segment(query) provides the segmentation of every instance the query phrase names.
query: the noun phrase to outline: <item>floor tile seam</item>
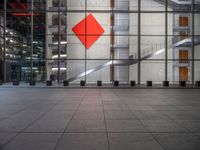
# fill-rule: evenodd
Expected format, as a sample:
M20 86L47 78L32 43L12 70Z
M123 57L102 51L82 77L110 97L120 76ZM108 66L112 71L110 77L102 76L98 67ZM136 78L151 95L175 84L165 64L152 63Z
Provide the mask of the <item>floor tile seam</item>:
M65 132L61 131L62 132L22 132L22 134L46 134L50 133L48 134L53 133L61 134L64 133L64 134L71 133L106 133L106 131L87 131L79 132L81 131L75 132L69 131Z
M124 119L125 118L121 119L116 118L118 119L112 119L106 118L106 121L110 121L119 120L129 121L128 120L132 121L137 120L141 120L137 118L132 118L128 119L130 118Z
M79 132L81 131L75 132L69 131L67 132L23 132L20 134L59 134L63 133L65 134L72 133L76 133L76 134L80 133L84 133L88 134L87 133L91 134L102 133L106 133L104 134L109 133L107 134L113 133L128 134L141 134L145 133L148 134L150 133L155 134L153 133L158 134L158 133L165 134L200 134L200 132L189 132L191 133L186 132L182 131L184 132L179 131L181 132L175 131L176 132L172 131L171 132L167 131L165 132L163 131L159 132L153 131L106 131L108 132L104 131L87 131Z
M200 131L192 131L188 133L195 134L200 134Z
M164 149L162 150L167 150L167 148L165 148L163 144L155 137L154 133L150 133L150 134L155 141Z
M148 133L146 134L152 133L150 134L159 133L165 134L178 133L191 134L195 134L195 133L181 132L167 132L169 131L165 132L161 131L162 132L148 131L108 131L108 133L115 133L130 134L137 134ZM71 132L74 133L82 133L80 132Z
M151 134L147 127L143 124L141 120L138 121L143 125L143 127L147 130L145 131L149 131L146 133L150 134L153 139L160 145L163 150L166 150L162 144L161 146L161 143L154 137L152 133ZM124 103L123 99L120 98L121 100L128 108L133 114L134 116L135 115L135 117L139 119L135 114L133 113L135 112L132 112L125 102Z
M143 127L144 125L147 130L148 130L142 121L145 120L167 120L171 121L171 122L176 124L179 125L188 132L192 132L191 131L182 125L177 122L174 121L174 119L172 119L163 113L161 112L163 111L157 111L160 113L167 118L165 119L139 119L139 120L143 125ZM133 113L134 113L134 112L133 111ZM137 116L136 115L136 117L137 117Z
M106 133L107 142L108 146L108 150L111 150L111 147L109 137L107 125L106 120L105 112L105 108L103 107L105 107L103 103L104 103L103 100L102 93L101 91L101 95L100 95L102 103L103 113L104 121Z
M167 150L161 143L153 134L154 133L156 132L150 132L150 130L145 126L147 125L143 125L145 124L141 121L140 121L148 132L155 141L161 146L163 150ZM169 133L168 131L167 133Z
M159 140L152 134L155 133L186 133L189 131L186 129L187 132L150 132L149 130L144 124L141 120L141 119L138 120L141 122L148 132L157 143L165 150L167 149L159 142ZM163 115L169 120L173 122L175 122L173 120L166 115L164 114L160 111L157 112L159 112ZM184 128L181 124L181 128L182 126L185 130L185 126ZM135 113L133 111L130 112ZM137 117L136 114L135 116Z
M86 96L88 92L88 89L85 93L84 91L84 95L81 97L81 101L80 101L78 106L75 111L74 111L72 116L65 128L58 139L52 150L56 150L60 142L66 131L70 124L76 113L81 105L82 102Z
M173 123L174 121L174 123L179 125L187 131L187 133L192 133L193 131L189 129L179 122L176 122L176 120L172 120ZM190 119L189 121L191 121ZM183 121L184 121L184 120L183 119ZM199 121L200 121L200 120L199 119Z
M134 113L128 106L124 101L124 100L120 98L120 100L128 109L126 110L130 111L132 115L137 119L134 120L139 120L141 119L137 117Z
M170 120L171 122L176 124L180 126L184 129L189 133L192 132L180 123L177 122L173 119L172 119L165 114L161 112L163 111L161 111L159 112L163 115L167 118L168 118L169 122ZM184 119L183 118L183 120L184 120Z
M0 147L1 148L5 147L7 145L18 136L22 133L24 132L22 131L24 131L37 121L40 119L52 109L56 104L50 108L39 116L38 118L33 121L23 129L21 131L17 132L17 134L9 140L9 141L2 145Z
M12 117L20 113L21 112L25 111L27 108L26 106L25 108L20 110L16 112L11 115L8 116L10 117L5 117L4 119L0 120L0 122L1 122L10 118L11 117ZM32 105L31 103L30 105ZM29 106L28 105L28 107L29 107Z
M101 130L103 131L66 131L63 133L106 133L106 130Z
M104 121L104 119L80 119L74 118L76 119L72 119L72 121L91 121L89 120L94 121Z

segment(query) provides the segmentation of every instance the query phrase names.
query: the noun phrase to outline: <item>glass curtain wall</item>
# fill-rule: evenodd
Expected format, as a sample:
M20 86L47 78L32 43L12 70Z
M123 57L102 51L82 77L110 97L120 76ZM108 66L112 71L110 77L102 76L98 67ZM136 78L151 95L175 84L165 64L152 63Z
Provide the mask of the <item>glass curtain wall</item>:
M92 84L99 80L105 83L109 84L116 80L122 83L127 84L133 80L139 84L143 84L149 80L159 84L166 79L172 83L176 83L180 81L186 81L191 84L200 79L200 0L189 0L187 1L177 0L80 0L3 0L0 3L0 59L0 80L6 82L10 82L14 80L25 81L35 80L42 82L48 80L52 80L56 83L62 83L65 79L73 83L78 83L82 80Z

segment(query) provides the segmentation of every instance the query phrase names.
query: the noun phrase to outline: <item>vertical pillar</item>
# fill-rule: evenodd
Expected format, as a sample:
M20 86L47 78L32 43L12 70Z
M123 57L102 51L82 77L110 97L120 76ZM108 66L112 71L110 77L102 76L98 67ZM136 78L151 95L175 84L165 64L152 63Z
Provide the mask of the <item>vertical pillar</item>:
M65 28L66 38L67 44L68 42L68 25L67 27L68 19L68 6L66 3L66 23ZM66 46L66 50L65 51L67 56L65 61L65 65L67 69L66 70L66 81L68 78L68 43Z
M114 47L115 38L114 31L114 26L115 18L113 10L114 10L115 4L115 0L111 0L110 2L111 8L110 24L111 26L110 35L111 33L110 38L110 58L112 61L112 65L110 67L110 81L112 82L116 79L114 79L115 77L114 76L115 70L113 62L115 54Z
M31 62L30 69L30 80L33 80L33 0L31 0L31 54L30 59L31 57L31 61L30 64Z
M195 75L194 77L195 69L195 61L194 63L195 58L194 60L195 55L194 46L195 46L194 43L194 36L195 32L194 34L195 30L194 31L195 26L194 13L195 12L194 9L195 3L194 5L194 0L192 0L192 8L191 6L192 10L192 73L191 71L192 75L192 80L191 78L193 86L195 83Z
M61 30L60 32L61 24L61 20L60 13L61 9L59 8L61 8L61 4L60 0L58 1L59 5L58 8L59 6L58 11L58 61L57 59L58 63L58 67L57 78L57 82L59 85L60 81L60 57L61 51L60 51L61 37Z
M6 0L4 0L4 42L3 57L2 66L3 70L2 68L3 72L3 82L5 83L7 81L6 76L7 69L6 71L7 67L6 69L6 15L7 11L6 4Z
M45 18L45 24L46 22L45 26L45 30L46 28L45 33L45 54L44 52L45 56L45 60L44 58L45 64L45 79L47 82L48 78L48 69L49 71L48 66L48 31L47 33L48 29L48 10L47 12L48 8L48 1L46 1L45 4L45 15L46 13Z
M138 85L142 84L141 83L141 0L138 0Z
M165 81L169 80L168 79L168 0L165 0Z
M87 73L86 75L87 69L87 49L85 46L85 81L87 84ZM87 23L85 20L85 41L87 44ZM87 0L85 0L85 19L87 16Z

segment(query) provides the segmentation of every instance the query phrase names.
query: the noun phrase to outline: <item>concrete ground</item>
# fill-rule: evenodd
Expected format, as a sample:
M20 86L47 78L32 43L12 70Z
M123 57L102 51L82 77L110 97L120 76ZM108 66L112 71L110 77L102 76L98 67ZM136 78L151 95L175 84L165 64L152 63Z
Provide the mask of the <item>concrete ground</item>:
M77 89L37 88L0 88L0 150L200 150L200 89L91 89L81 88Z

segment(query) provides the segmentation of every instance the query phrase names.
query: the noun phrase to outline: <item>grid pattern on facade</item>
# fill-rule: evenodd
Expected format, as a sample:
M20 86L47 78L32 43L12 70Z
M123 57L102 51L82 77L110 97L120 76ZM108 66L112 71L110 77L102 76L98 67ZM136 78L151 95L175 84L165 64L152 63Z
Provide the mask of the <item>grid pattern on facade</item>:
M111 83L116 80L124 83L128 83L133 80L140 84L149 80L156 83L160 83L165 80L175 83L179 81L186 81L192 84L196 81L200 79L200 16L200 4L199 0L190 0L186 1L174 0L95 0L50 0L46 1L42 0L5 0L1 1L0 12L0 32L1 36L0 43L1 56L0 69L1 73L0 78L5 82L9 82L14 80L25 81L34 80L39 81L52 80L59 83L65 80L76 83L83 79L88 83L96 83L97 80L101 80L105 83ZM93 21L87 19L83 22L81 27L83 32L77 27L77 34L72 30L76 25L86 18L92 16ZM95 40L90 43L91 38ZM97 24L95 29L94 21ZM92 26L89 22L93 22Z

